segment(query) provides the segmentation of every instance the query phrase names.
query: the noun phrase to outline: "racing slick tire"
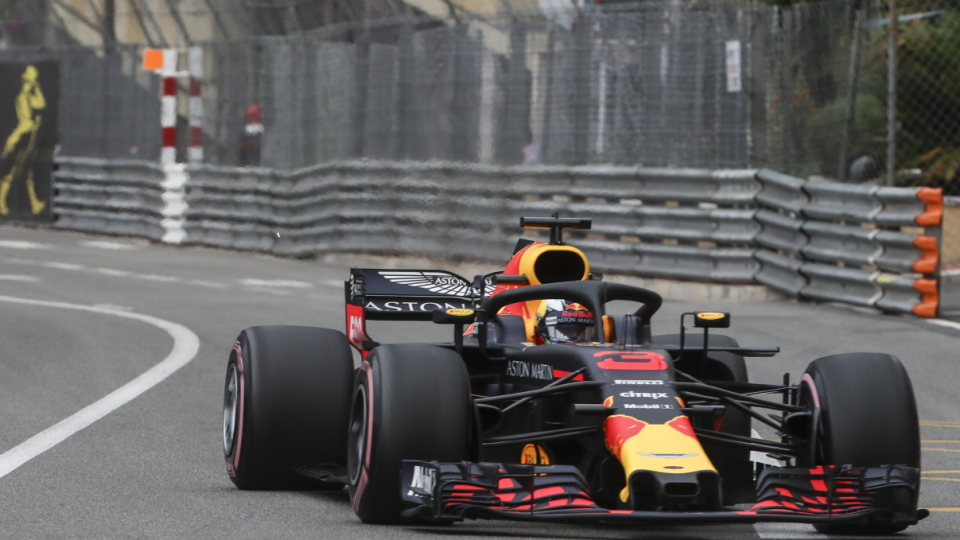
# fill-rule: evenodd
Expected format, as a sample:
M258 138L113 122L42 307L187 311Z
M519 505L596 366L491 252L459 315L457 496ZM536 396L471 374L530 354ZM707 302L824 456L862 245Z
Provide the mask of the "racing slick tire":
M718 444L703 440L701 444L713 463L722 479L724 504L733 504L752 500L756 497L753 478L754 466L750 459L750 450ZM708 356L710 361L705 365L704 380L722 380L736 382L749 382L747 367L743 356L728 352L711 352ZM718 432L747 437L751 436L751 416L738 409L728 408ZM733 348L740 346L734 338L725 335L711 334L707 345ZM652 341L655 344L679 346L680 340L679 334L653 336ZM702 334L690 333L685 336L685 347L702 348L703 344Z
M469 459L472 410L469 378L463 361L459 355L449 350L423 344L395 344L379 346L365 359L358 371L354 387L348 437L348 460L349 492L356 515L365 523L395 523L400 521L403 505L400 482L401 461L409 459L427 461L456 462Z
M228 474L239 489L343 489L343 483L311 481L296 472L296 467L319 464L346 467L346 435L350 401L351 381L354 373L352 353L344 333L329 329L301 326L259 326L245 329L239 335L230 354L225 385L223 447Z
M919 423L915 399L909 376L900 361L894 356L877 353L846 353L819 358L811 363L802 378L799 401L801 405L820 409L816 460L818 465L848 465L863 466L904 465L916 468L920 467L920 440ZM815 525L818 532L830 534L891 534L905 529L907 525L868 523L844 525Z

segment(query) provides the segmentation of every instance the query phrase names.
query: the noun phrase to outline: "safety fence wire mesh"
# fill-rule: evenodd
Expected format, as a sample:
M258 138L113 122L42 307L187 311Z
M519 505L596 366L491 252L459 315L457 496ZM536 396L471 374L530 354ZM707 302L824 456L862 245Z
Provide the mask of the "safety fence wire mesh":
M960 3L943 0L916 0L908 2L901 12L898 41L897 100L897 163L904 181L945 188L946 195L960 195L960 75Z
M236 164L236 142L246 106L256 103L262 107L264 131L261 165L289 169L337 159L436 160L507 164L524 163L573 164L606 163L653 166L742 167L751 165L750 107L763 109L766 104L750 102L750 79L744 77L737 92L728 88L725 46L728 41L747 42L752 18L741 9L719 2L699 3L700 9L678 10L665 23L663 3L646 2L616 9L565 11L546 18L541 14L468 21L416 19L381 23L364 37L349 26L321 28L290 36L265 36L243 41L204 45L208 65L215 66L204 83L206 155L218 164ZM746 74L753 66L743 46L740 69Z
M160 78L141 69L141 46L124 44L105 49L101 47L74 47L52 50L37 47L8 49L0 52L0 62L17 62L24 63L57 60L59 64L60 91L59 126L60 154L72 156L157 160L161 144L160 119Z
M66 0L0 0L0 61L61 60L62 106L60 133L63 155L157 160L160 146L159 76L140 69L140 56L145 47L203 48L204 161L224 165L251 164L287 170L341 159L426 160L502 164L599 164L718 168L767 167L802 177L818 176L841 181L882 183L887 164L888 42L890 30L888 0L824 0L777 7L755 0L659 0L478 15L461 9L434 18L416 13L399 0L370 0L357 12L358 3L309 0L232 2L208 0L181 3L116 0L117 42L100 43L92 14L82 23L59 8ZM897 184L954 187L960 161L960 5L946 0L899 0L896 158ZM242 162L240 146L249 123L263 122L259 161ZM178 154L185 159L189 82L179 80ZM186 43L175 38L178 18L190 34L190 18L208 25L216 38ZM90 0L73 11L104 5L104 0ZM263 111L255 121L247 114L254 104ZM178 69L186 69L185 53Z

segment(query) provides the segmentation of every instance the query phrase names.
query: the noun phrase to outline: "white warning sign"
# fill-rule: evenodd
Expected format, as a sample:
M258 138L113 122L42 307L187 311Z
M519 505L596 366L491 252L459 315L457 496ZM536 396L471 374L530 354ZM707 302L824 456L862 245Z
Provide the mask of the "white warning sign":
M740 40L733 40L725 42L727 87L727 92L738 92L742 91L741 44Z

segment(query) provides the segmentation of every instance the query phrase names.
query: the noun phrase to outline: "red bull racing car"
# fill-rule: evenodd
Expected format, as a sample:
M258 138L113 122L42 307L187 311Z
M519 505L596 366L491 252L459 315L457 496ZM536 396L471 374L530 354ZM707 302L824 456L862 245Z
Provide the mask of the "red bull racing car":
M550 229L550 243L521 241L506 270L469 280L445 271L353 269L346 285L346 332L299 326L255 326L242 331L230 354L225 387L223 446L228 475L240 489L349 489L352 505L362 522L381 523L421 520L444 523L477 518L619 524L796 522L813 524L822 532L882 534L903 530L929 514L917 507L920 459L918 418L910 379L897 357L879 353L838 354L813 360L799 382L750 383L743 357L773 356L779 349L741 347L734 339L710 331L730 326L729 313L709 312L683 313L678 335L651 335L650 321L663 302L657 293L643 288L604 282L591 272L586 255L561 240L564 228L590 228L590 220L554 217L521 219L521 226ZM367 320L429 321L453 327L450 343L378 344L366 332ZM772 427L778 440L755 437L752 423ZM635 304L625 315L607 314L607 305ZM765 455L770 466L751 461L751 453ZM351 346L363 359L355 369Z

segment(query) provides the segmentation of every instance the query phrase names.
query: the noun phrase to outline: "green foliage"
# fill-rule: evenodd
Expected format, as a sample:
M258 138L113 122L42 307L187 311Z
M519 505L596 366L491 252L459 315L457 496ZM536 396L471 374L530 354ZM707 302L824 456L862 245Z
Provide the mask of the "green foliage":
M0 21L9 21L14 20L20 17L19 0L0 0Z
M898 120L900 127L898 134L898 160L902 166L921 166L924 170L924 179L929 181L939 178L954 179L960 169L960 78L960 12L951 11L936 19L906 25L901 29L898 54Z
M806 120L803 133L805 148L811 151L823 161L819 165L821 171L836 171L839 164L840 149L838 145L846 108L846 97L840 97L812 113ZM883 148L886 130L886 104L873 95L861 94L856 101L848 146L848 161L867 154L882 163L884 156L878 154Z

